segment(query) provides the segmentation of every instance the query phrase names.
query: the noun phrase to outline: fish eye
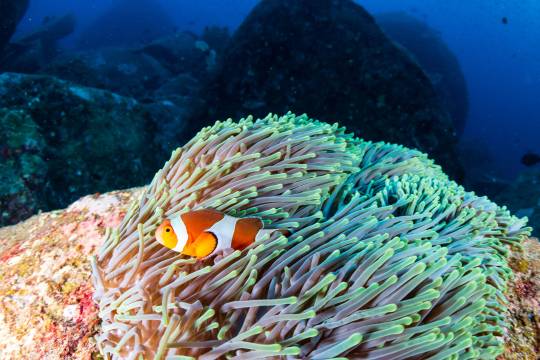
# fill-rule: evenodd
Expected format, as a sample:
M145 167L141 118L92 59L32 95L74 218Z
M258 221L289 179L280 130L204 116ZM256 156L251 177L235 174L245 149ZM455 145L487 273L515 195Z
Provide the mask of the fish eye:
M166 232L170 232L170 228L166 228L165 232L166 230Z

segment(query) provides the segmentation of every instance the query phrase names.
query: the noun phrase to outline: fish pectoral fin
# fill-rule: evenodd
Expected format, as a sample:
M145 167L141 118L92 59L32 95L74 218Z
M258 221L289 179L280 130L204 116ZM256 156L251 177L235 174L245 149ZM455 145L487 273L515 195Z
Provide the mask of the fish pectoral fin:
M196 256L195 247L194 248L194 243L190 243L192 244L187 244L182 251L182 254L189 256Z
M217 246L217 240L216 236L212 233L208 232L202 232L195 240L190 246L189 252L193 254L190 256L196 256L197 258L201 258L205 257L209 255L214 251ZM189 256L190 254L185 253Z

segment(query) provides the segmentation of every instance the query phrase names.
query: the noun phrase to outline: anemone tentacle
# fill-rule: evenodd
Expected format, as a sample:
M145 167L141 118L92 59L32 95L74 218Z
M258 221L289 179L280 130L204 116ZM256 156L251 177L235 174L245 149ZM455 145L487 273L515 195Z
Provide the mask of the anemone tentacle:
M175 151L162 170L158 172L138 202L133 204L118 229L110 230L98 256L91 260L103 329L96 341L106 358L207 359L303 358L436 359L494 359L502 350L506 284L513 275L506 261L509 246L519 247L522 239L529 234L525 219L517 219L504 208L464 190L445 175L425 154L396 145L363 141L346 132L343 128L289 113L283 116L270 115L257 121L250 117L235 123L230 119L202 129L190 142ZM152 234L164 217L199 208L213 208L235 216L258 215L271 227L288 229L287 236L276 232L244 250L227 252L203 262L180 255L158 244Z

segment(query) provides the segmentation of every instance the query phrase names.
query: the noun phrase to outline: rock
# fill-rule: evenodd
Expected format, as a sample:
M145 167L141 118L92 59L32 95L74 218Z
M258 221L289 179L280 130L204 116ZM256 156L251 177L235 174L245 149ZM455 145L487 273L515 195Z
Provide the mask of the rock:
M192 97L196 95L200 89L200 83L198 80L188 73L182 73L168 80L154 92L154 98L162 100L169 100L178 97Z
M78 40L79 46L84 49L106 47L132 47L147 43L173 32L176 27L173 21L169 15L159 4L151 0L124 0L115 2L105 11L83 30Z
M0 215L0 224L6 224L13 223L30 216L46 206L43 191L46 187L46 175L49 168L44 160L45 141L37 125L25 110L11 110L0 107L0 207L2 211Z
M465 177L461 184L470 190L481 196L487 196L491 199L495 199L501 192L506 191L510 184L509 180L500 176L507 173L507 169L504 168L505 164L495 155L491 152L485 138L478 137L468 137L466 138L461 138L458 147L458 155L465 170Z
M173 74L189 73L193 76L200 79L205 77L209 68L208 64L212 61L212 57L211 53L214 49L202 39L191 33L180 32L157 39L148 44L134 50L152 57ZM206 34L211 38L212 34ZM214 36L219 36L219 33Z
M159 156L154 156L154 159L160 159L153 164L153 168L159 168L160 164L159 161L163 161L167 157L163 154L168 154L180 144L180 140L184 134L186 121L191 117L192 111L192 107L197 103L197 99L193 99L187 96L174 96L143 105L143 107L147 112L148 117L153 125L152 140L153 147Z
M149 99L155 91L173 75L156 60L150 56L132 49L116 48L111 48L63 54L46 66L38 71L43 74L47 74L85 86L108 90L123 96L132 97L139 99Z
M134 200L143 192L141 188L86 196L65 209L37 215L17 225L0 228L0 326L0 351L6 358L19 359L89 359L98 353L93 337L101 330L97 315L97 305L92 302L91 267L87 258L95 253L103 241L106 226L117 226L127 210L129 203ZM500 359L517 359L534 360L540 345L540 270L540 244L536 238L525 240L523 252L513 248L511 262L516 278L511 282L508 295L510 300L508 316L511 325L506 334L506 351Z
M86 86L109 90L124 96L133 97L144 102L150 102L156 97L162 100L164 92L174 96L197 96L201 81L207 78L209 69L208 63L212 61L211 49L201 49L197 47L198 38L184 33L178 33L173 35L158 39L151 43L140 47L128 48L115 48L97 49L63 54L50 63L39 70L40 73L51 75ZM171 82L175 84L182 83L178 89L170 86Z
M57 17L55 16L45 18L43 24L37 29L17 39L17 43L30 43L38 41L48 43L55 42L72 34L75 29L76 23L76 16L72 13L65 14L67 15Z
M147 183L168 155L170 148L164 150L163 139L156 140L156 132L162 122L181 128L183 119L179 117L163 118L165 111L157 112L166 105L156 103L152 109L131 98L122 97L111 92L80 86L48 76L36 76L11 73L0 74L0 106L7 115L22 119L23 127L14 127L12 121L4 115L1 126L10 131L7 138L20 139L18 144L8 144L3 153L7 154L0 164L7 164L12 171L8 182L2 184L0 204L13 204L7 214L0 219L2 225L21 220L39 208L45 210L64 207L84 194L140 185ZM176 134L164 134L170 141ZM19 198L9 194L22 194ZM28 128L33 130L25 133Z
M227 47L230 40L230 35L228 27L212 26L208 26L203 29L202 39L208 44L210 48L215 50L219 54L223 53Z
M533 228L533 236L540 236L540 168L531 167L525 170L519 175L515 181L494 197L495 201L508 207L513 212L523 214L529 218L529 223Z
M509 303L507 316L509 319L510 326L506 334L506 347L501 359L537 359L540 352L540 242L536 238L532 238L525 242L523 252L513 252L510 258L510 264L515 273L515 279L510 282L509 295Z
M459 135L463 133L469 106L468 101L468 92L464 75L457 59L437 31L431 28L424 22L404 12L379 13L374 16L377 23L389 37L403 48L425 71L444 106L449 112L453 120L454 126Z
M0 18L0 56L4 47L9 41L16 29L16 27L22 17L25 13L27 9L29 4L29 0L0 0L0 14L2 14Z
M58 55L57 42L63 38L73 33L76 23L75 15L71 13L60 17L47 17L41 27L17 39L7 47L4 55L0 57L0 71L19 72L31 73L35 72L53 59Z
M95 195L84 197L66 209L37 215L15 226L0 228L0 314L0 351L3 359L90 359L97 350L93 337L99 329L98 309L92 298L91 271L88 256L95 253L101 243L106 227L118 225L129 204L139 193L138 188L124 192L115 192L103 195Z
M41 47L36 43L29 45L23 45L14 43L10 43L5 46L3 54L0 54L0 73L5 72L9 72L26 73L30 74L35 73L45 64L44 59L42 56Z
M202 92L207 104L200 115L191 122L194 129L217 119L236 118L250 114L263 118L268 112L283 113L289 110L298 113L307 113L325 122L338 121L361 137L370 140L383 140L417 148L429 153L454 178L461 178L462 172L455 151L456 135L449 115L441 105L429 79L419 66L389 40L378 27L372 17L360 6L349 0L327 0L314 2L307 0L267 0L258 3L233 36L216 71L216 76Z

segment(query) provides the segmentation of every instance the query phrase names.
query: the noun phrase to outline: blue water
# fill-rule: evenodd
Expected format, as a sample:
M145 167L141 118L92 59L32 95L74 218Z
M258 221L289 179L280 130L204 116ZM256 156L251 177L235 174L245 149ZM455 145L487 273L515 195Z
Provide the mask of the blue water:
M420 18L439 32L441 36L458 58L467 81L470 100L469 118L462 139L464 143L484 143L495 161L489 166L495 176L508 179L515 177L524 168L520 163L521 156L528 151L540 152L540 105L539 101L540 89L540 2L533 0L510 1L478 0L474 1L452 0L365 0L359 2L371 13L400 10ZM163 0L155 2L168 13L178 30L187 30L199 33L207 25L227 26L234 30L257 2L253 0L235 0L226 2L218 0L195 1L181 0ZM57 15L73 12L78 18L78 31L63 41L64 46L75 47L77 35L118 0L73 1L69 0L33 0L29 10L19 27L18 35L30 31L40 25L44 16ZM130 19L118 19L119 27ZM502 17L508 18L508 24L503 24Z
M470 99L469 117L463 138L464 141L475 141L479 139L487 145L497 163L492 165L497 175L506 178L515 176L523 167L520 163L521 156L528 150L540 152L540 142L540 3L534 0L518 1L496 1L490 0L468 1L451 0L447 1L428 0L416 1L383 1L372 0L361 2L371 11L382 11L402 9L421 18L440 32L441 36L458 58L467 81ZM508 24L503 24L501 20L505 16L508 20Z

